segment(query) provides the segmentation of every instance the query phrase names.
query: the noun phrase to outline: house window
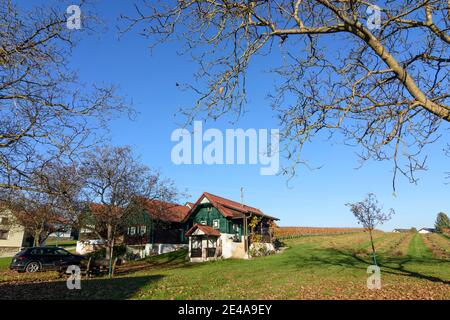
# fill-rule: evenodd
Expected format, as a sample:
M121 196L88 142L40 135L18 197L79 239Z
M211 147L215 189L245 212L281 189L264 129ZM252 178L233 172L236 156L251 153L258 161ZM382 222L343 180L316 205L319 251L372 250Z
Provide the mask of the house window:
M207 247L210 248L216 248L217 246L217 239L215 238L208 238L207 241Z
M136 227L130 227L130 232L128 233L132 236L136 234Z
M145 235L146 233L146 226L144 225L142 226L140 226L140 233L141 235Z
M207 222L205 221L200 221L200 224L203 225L207 225Z
M220 220L218 219L214 219L213 222L213 228L215 229L219 229L220 227Z
M4 217L0 217L0 225L8 225L9 221L8 218Z
M44 249L40 248L35 248L37 249L33 249L31 252L32 255L43 255L44 253Z
M0 240L7 240L8 238L9 230L0 230Z
M237 224L233 224L233 231L236 231L234 232L239 233L240 229L240 226Z

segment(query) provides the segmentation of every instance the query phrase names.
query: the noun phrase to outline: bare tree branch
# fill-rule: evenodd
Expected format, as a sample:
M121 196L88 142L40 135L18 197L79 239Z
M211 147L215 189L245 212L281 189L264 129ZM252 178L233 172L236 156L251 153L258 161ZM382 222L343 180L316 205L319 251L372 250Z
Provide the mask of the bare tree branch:
M194 82L181 87L193 90L198 96L196 105L182 109L189 122L199 115L214 119L229 113L240 116L246 103L246 72L252 60L259 56L265 58L278 78L276 92L269 94L281 122L285 156L294 162L293 169L297 163L305 163L302 152L304 144L322 135L343 139L345 143L358 146L361 162L369 159L393 161L394 189L397 171L413 182L417 182L416 171L426 169L424 148L441 137L450 120L450 107L449 78L450 74L449 37L450 24L448 0L425 0L385 1L380 11L381 17L379 28L369 28L367 10L373 5L366 1L334 0L270 0L266 1L208 0L182 0L177 1L144 1L136 6L137 15L123 18L127 25L123 31L141 27L142 34L151 39L153 45L175 38L184 44L183 53L190 53L200 66Z
M70 161L81 149L96 141L96 136L118 112L132 111L116 94L115 86L86 85L79 82L75 73L68 68L71 52L77 41L77 37L82 31L73 32L66 27L65 8L36 7L27 12L20 10L9 1L3 1L0 5L0 179L0 187L14 189L30 189L30 176L35 169L43 166L45 162L60 158ZM86 11L84 26L89 29L89 16Z

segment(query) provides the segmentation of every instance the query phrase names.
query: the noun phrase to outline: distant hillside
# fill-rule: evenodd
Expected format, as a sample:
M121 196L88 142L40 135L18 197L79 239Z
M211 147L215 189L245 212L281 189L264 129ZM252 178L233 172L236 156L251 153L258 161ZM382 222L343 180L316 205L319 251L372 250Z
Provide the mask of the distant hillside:
M362 232L365 230L362 228L344 228L322 227L276 227L274 231L276 237L280 239L287 238L291 238L300 236L311 235L336 234L350 233L357 232Z

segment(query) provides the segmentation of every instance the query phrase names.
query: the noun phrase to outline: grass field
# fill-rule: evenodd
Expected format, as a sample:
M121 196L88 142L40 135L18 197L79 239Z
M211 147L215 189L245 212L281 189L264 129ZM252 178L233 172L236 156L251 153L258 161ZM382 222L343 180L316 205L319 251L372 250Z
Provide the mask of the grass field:
M76 248L77 240L63 240L51 239L46 241L46 245L51 246L57 246L65 249L69 251L70 252L75 253Z
M11 257L7 257L1 258L0 256L0 272L7 269L8 268L10 263L12 259Z
M77 240L63 240L51 239L46 241L46 245L53 246L64 247L72 247L76 246L77 242Z
M82 281L82 290L71 291L66 288L65 281L59 280L51 273L32 275L19 275L8 272L0 272L0 299L28 298L33 299L231 299L450 299L450 257L440 255L450 249L450 239L439 236L431 242L426 235L385 233L380 232L375 234L375 242L379 249L378 258L382 272L382 290L370 290L366 288L367 275L366 270L371 261L368 237L367 233L319 236L308 236L286 241L287 248L280 254L248 260L226 260L197 264L185 263L186 252L180 251L131 263L119 269L115 279L97 278Z

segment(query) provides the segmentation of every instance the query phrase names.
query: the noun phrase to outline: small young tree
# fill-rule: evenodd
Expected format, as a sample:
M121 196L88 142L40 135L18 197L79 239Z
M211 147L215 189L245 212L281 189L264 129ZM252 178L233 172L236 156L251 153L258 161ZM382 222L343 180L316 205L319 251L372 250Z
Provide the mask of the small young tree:
M448 216L445 213L441 212L437 215L437 216L435 224L435 228L438 233L442 233L443 231L443 229L450 228L450 220Z
M350 203L346 204L354 215L359 223L369 232L374 263L377 266L376 251L373 239L373 232L378 224L382 224L386 221L390 220L393 214L395 213L393 209L390 209L388 213L383 213L382 208L379 204L375 194L369 193L366 198L362 201L354 203Z

